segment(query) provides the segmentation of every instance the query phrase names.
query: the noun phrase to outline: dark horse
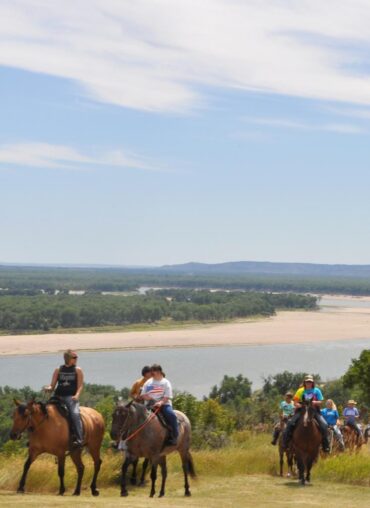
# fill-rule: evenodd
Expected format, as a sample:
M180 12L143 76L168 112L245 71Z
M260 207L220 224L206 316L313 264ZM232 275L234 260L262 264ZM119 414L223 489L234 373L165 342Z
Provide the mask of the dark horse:
M59 412L54 404L37 403L33 400L24 405L15 400L16 407L13 416L13 424L10 435L13 440L20 438L23 432L28 431L29 451L18 489L18 493L23 493L28 471L33 461L43 453L50 453L58 458L58 473L60 481L59 495L63 495L65 491L64 480L64 472L66 453L69 452L78 472L78 477L74 495L80 495L84 466L81 459L82 449L70 449L70 434L68 421ZM99 492L96 487L96 481L101 466L100 449L104 433L104 421L101 414L91 408L81 407L81 414L84 430L84 444L88 449L94 461L94 474L91 486L92 495L97 496Z
M192 457L190 453L191 425L186 415L179 411L175 411L179 422L179 434L177 446L164 446L167 438L167 430L154 413L147 410L145 406L136 402L131 402L125 405L118 404L112 416L111 438L117 441L126 439L126 457L122 466L121 489L121 496L127 496L126 479L127 467L141 456L150 460L152 465L151 472L151 486L150 497L154 497L158 465L161 467L162 481L159 497L163 497L165 493L165 485L167 474L166 455L175 451L179 453L182 461L185 483L185 496L191 496L188 480L188 473L194 478L195 474Z
M280 476L283 476L284 460L284 453L287 459L288 470L287 477L290 477L295 474L294 467L294 459L295 461L294 449L292 443L289 444L288 448L284 448L283 443L283 433L286 427L286 420L283 418L281 418L280 425L280 429L281 429L279 437L278 445L279 449L280 469Z
M294 431L292 441L297 462L299 474L299 480L303 486L306 482L310 482L310 474L312 466L318 457L322 439L322 436L317 422L315 418L315 410L311 400L306 400L302 402L301 414Z

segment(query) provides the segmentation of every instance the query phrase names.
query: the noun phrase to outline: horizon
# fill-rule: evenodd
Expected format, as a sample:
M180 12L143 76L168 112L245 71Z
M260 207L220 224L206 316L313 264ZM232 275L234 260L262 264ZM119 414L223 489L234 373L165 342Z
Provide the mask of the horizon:
M334 1L303 0L297 5L291 2L220 0L160 0L135 3L106 0L71 2L39 4L38 0L22 0L0 4L0 108L1 257L11 263L108 265L113 266L159 266L185 263L191 258L207 264L237 259L297 263L362 265L370 263L369 141L370 131L370 59L368 55L370 6L359 0L339 5Z

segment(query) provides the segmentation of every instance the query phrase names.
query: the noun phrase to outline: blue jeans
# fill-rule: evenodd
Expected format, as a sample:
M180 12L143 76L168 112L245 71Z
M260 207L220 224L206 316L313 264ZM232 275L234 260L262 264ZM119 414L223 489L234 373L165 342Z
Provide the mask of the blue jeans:
M172 430L172 438L177 439L179 433L178 430L178 424L176 415L171 405L170 404L166 404L161 407L161 411L166 421L170 426Z
M70 413L70 416L74 432L78 442L83 443L83 432L81 419L80 415L79 402L74 400L72 400L72 396L58 396L68 408Z

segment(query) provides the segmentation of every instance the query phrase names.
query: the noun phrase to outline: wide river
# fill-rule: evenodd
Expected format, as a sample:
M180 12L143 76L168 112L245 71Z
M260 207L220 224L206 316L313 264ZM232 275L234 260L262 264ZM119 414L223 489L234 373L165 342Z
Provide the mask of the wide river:
M233 376L242 374L251 380L255 389L263 384L263 378L286 370L320 374L325 381L342 375L347 369L352 359L357 357L363 349L370 349L370 328L369 340L353 341L324 342L312 344L288 344L272 345L213 347L118 351L80 352L79 364L84 370L86 382L112 385L118 388L129 386L139 376L141 368L144 364L161 363L175 389L188 391L198 397L206 396L213 385L219 383L225 374ZM27 385L34 389L39 389L44 385L49 383L53 369L62 363L60 354L44 354L40 355L14 356L0 357L0 386L22 387ZM345 305L349 302L321 300L321 306ZM352 302L349 306L370 306L370 302Z

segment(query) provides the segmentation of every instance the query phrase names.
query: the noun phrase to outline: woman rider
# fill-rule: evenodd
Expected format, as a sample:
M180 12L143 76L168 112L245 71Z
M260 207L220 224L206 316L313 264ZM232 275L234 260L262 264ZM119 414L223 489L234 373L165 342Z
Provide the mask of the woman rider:
M288 448L291 439L296 425L299 419L303 400L312 399L312 403L316 410L315 412L315 417L322 435L322 448L327 454L330 450L327 428L327 424L320 412L320 407L323 400L323 396L321 390L315 386L314 378L310 375L304 377L303 385L297 391L294 397L296 412L294 416L288 421L286 428L283 434L283 447Z
M165 378L161 366L155 363L151 368L152 376L143 386L141 394L141 398L148 402L149 401L154 402L154 408L159 408L165 419L171 428L171 435L166 442L166 445L172 446L177 444L178 432L178 424L176 415L173 410L171 400L173 395L171 383Z
M76 366L78 356L76 352L69 349L64 354L64 364L55 370L53 374L51 384L45 387L45 391L53 391L55 390L54 395L58 397L68 408L74 432L74 439L72 444L74 448L82 447L83 443L83 432L79 406L79 400L80 394L83 388L83 373L81 368Z
M328 399L326 403L326 408L322 409L321 413L328 425L328 426L332 427L335 437L339 443L342 452L345 448L344 441L340 429L338 425L339 414L336 405L332 399Z

